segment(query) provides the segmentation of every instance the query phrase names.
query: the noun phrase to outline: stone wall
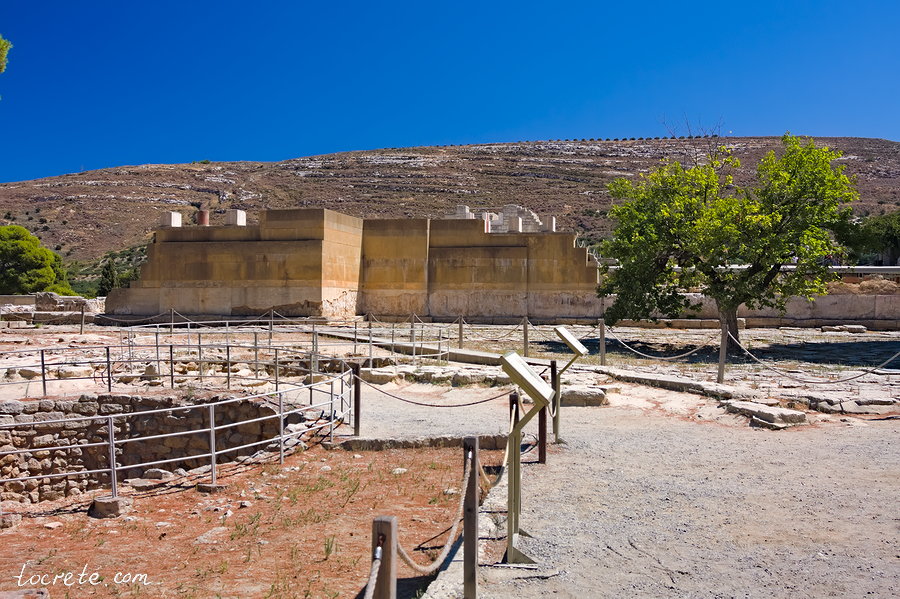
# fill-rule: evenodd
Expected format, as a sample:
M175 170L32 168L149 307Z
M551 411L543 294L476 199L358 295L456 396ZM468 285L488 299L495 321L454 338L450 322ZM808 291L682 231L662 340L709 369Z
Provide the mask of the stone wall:
M511 322L526 316L539 321L598 320L615 299L595 296L599 276L596 262L585 249L576 247L574 234L549 232L486 233L484 220L464 217L447 220L407 219L359 219L323 209L270 210L262 214L259 226L167 227L157 231L139 280L131 288L114 290L107 299L108 314L150 316L175 311L192 315L261 315L272 309L286 316L322 316L341 319L369 313L386 318L417 316L451 321L461 315L470 321ZM877 328L894 328L900 320L900 296L850 296L828 295L810 302L801 298L791 299L786 316L771 310L741 310L739 316L746 318L748 326L816 325L850 322ZM717 318L710 300L703 299L703 307L693 318Z
M28 453L0 456L0 477L11 478L46 475L72 471L108 468L108 415L114 415L114 432L116 440L202 429L209 426L208 409L202 404L172 397L146 397L116 394L82 395L78 400L0 401L0 425L16 425L0 427L0 452L27 449ZM165 468L193 468L210 463L208 458L188 459L191 455L209 452L209 433L206 431L154 440L140 440L116 445L117 464L123 466L183 456L187 459L167 464ZM0 483L0 499L32 503L80 494L91 489L110 488L108 472L91 474ZM217 449L222 450L278 436L278 418L243 424L217 432ZM261 402L244 400L216 406L216 425L244 421L278 413L274 408ZM140 414L149 410L171 407L194 405L204 406L158 414ZM142 476L144 468L118 470L118 480ZM97 419L52 423L44 423L50 420L72 419L85 416ZM237 453L225 453L216 458L221 462L235 458ZM266 447L262 445L242 451L246 456ZM54 450L42 449L59 446L67 448ZM292 414L291 422L299 420L299 416Z

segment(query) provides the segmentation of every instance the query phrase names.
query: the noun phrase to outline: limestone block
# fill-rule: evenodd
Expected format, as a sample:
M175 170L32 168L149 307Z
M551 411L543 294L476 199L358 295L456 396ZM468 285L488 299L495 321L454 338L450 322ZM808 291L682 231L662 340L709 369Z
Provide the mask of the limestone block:
M84 378L93 376L94 371L91 366L76 366L71 365L67 366L63 366L57 369L56 374L59 379L73 378Z
M383 384L388 383L394 380L398 377L398 373L392 368L362 368L360 371L360 378L364 381L374 384Z
M798 424L806 422L806 414L800 411L777 407L768 406L754 402L746 401L733 401L726 404L727 411L739 413L771 423Z
M590 385L569 385L561 389L561 406L597 406L608 405L609 401L603 388Z
M99 497L94 499L88 512L89 516L96 518L115 518L125 513L130 510L132 501L129 497Z
M22 402L14 400L0 402L0 415L14 415L21 414L24 409L24 405Z
M17 374L23 378L30 379L36 378L41 376L41 371L38 369L28 367L18 368Z

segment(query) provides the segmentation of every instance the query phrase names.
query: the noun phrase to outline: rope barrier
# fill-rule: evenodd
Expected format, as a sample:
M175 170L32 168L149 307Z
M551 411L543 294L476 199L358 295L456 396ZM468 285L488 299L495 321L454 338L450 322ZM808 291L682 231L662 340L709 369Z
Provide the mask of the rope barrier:
M896 353L887 360L875 367L864 371L855 375L841 379L827 381L803 379L798 377L792 376L791 374L771 366L765 363L740 344L729 331L728 335L732 341L752 359L765 368L794 381L806 384L831 385L847 382L858 379L869 374L877 374L876 372L900 356L900 352ZM894 373L889 373L884 376L889 376Z
M448 539L442 551L436 559L428 566L423 566L415 562L399 542L397 546L398 554L404 563L417 573L427 576L435 573L440 567L449 554L458 531L459 525L463 518L466 493L463 491L466 489L471 472L471 460L467 459L466 465L461 486L460 499L456 515L449 533Z
M382 547L379 545L376 550L376 557L373 559L371 568L365 591L364 599L373 599L374 593L376 587L378 575L382 560L381 556L382 554Z
M418 402L401 397L386 391L359 377L355 377L364 384L373 389L396 400L414 405L425 407L442 408L449 408L466 407L480 404L495 400L508 394L508 390L498 395L477 401L461 404L448 405L432 404L422 402Z
M612 327L608 327L608 330L611 337L623 345L627 349L640 356L652 359L667 361L675 360L689 356L705 348L709 342L715 338L715 335L710 337L699 346L694 349L684 353L673 356L663 357L665 356L656 356L644 353L630 346L613 333Z

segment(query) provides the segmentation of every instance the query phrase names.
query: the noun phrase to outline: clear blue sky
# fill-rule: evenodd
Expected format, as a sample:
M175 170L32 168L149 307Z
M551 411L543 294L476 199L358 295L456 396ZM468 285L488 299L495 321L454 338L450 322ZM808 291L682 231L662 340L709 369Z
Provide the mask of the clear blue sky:
M189 162L195 160L275 160L355 149L547 139L666 135L666 125L693 123L738 135L778 135L789 129L795 134L900 138L900 2L720 2L454 2L151 1L1 0L0 34L14 43L6 73L0 75L0 181L14 181L124 164Z

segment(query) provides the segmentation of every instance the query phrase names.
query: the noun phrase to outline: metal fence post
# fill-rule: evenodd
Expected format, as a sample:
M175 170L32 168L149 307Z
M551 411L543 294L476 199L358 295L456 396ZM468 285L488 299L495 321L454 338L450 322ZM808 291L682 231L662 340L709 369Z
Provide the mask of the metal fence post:
M170 338L174 333L174 308L170 308Z
M279 363L278 348L274 348L274 372L276 392L280 391L279 390Z
M46 380L45 359L45 350L40 350L41 368L42 387L43 391L43 396L47 396L47 384Z
M478 551L478 543L479 539L478 526L479 502L479 466L480 462L479 449L479 440L477 436L471 436L464 439L463 447L465 464L469 466L470 474L466 484L464 504L464 528L463 532L464 548L464 599L477 599Z
M464 344L464 320L462 315L460 315L458 321L458 348L463 350Z
M209 420L210 424L209 437L209 443L211 458L211 484L216 485L217 479L217 471L215 421L215 405L211 404L209 407Z
M254 373L255 377L258 377L259 364L258 353L258 332L254 331L253 335L254 345Z
M335 420L334 399L334 380L332 379L329 383L329 412L330 410L329 419L330 423L329 428L329 441L333 443L334 424Z
M80 310L81 314L80 325L80 329L79 334L83 335L84 333L85 315L85 307L83 303Z
M269 343L270 347L272 345L273 331L274 309L273 308L270 312L269 325Z
M280 464L284 464L284 421L283 398L283 394L279 393L278 395L279 417L279 452Z
M528 358L529 335L528 337L529 330L528 332L529 323L528 318L526 315L523 319L523 356Z
M396 599L397 591L397 560L398 522L396 516L380 516L373 519L372 532L372 550L374 555L379 545L381 549L381 562L377 577L373 599Z
M111 392L112 386L112 375L111 362L110 347L106 345L106 360L107 372L108 392Z
M229 389L231 388L231 358L230 345L226 343L226 388Z
M357 347L358 339L357 335L358 331L358 324L355 320L354 322L353 341L353 355L357 355Z
M160 353L159 344L159 325L157 324L155 332L155 345L156 361L157 373L161 373Z
M170 385L174 390L175 385L174 376L175 372L174 351L173 346L171 343L169 346L170 381Z
M114 418L111 414L107 419L108 431L108 448L110 471L110 480L112 495L113 498L118 497L117 486L116 460L115 453L115 441Z
M354 426L354 436L359 436L361 428L361 392L360 365L356 363L350 363L353 384L353 404Z
M373 342L372 323L369 319L368 326L369 346L368 350L369 356L368 367L372 368L373 364Z
M198 332L198 357L199 381L201 385L203 381L203 367L202 346L201 333Z

